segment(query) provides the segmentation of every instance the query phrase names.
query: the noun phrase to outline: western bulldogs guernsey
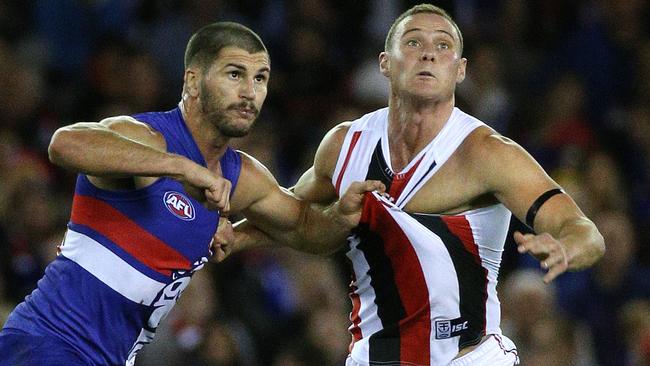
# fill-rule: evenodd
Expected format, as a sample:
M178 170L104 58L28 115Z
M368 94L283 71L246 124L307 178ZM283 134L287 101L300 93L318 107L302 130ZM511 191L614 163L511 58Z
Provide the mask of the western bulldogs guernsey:
M360 223L349 238L347 257L352 261L353 273L350 295L353 304L350 331L352 335L351 354L352 364L370 365L448 365L462 347L477 344L485 334L500 334L500 307L496 292L497 277L511 213L500 204L469 211L456 215L413 214L402 210L409 200L450 157L471 131L484 124L456 108L439 134L398 174L391 171L387 132L388 109L384 108L366 115L353 122L344 140L333 176L333 183L340 196L354 180L378 179L384 182L393 201L374 193L367 194Z
M34 334L57 337L74 348L92 365L124 365L125 361L133 364L137 351L152 340L158 324L169 312L188 283L194 271L200 269L209 258L211 241L218 225L219 213L208 210L186 193L179 182L169 178L161 178L146 188L130 191L106 191L93 186L85 175L79 175L68 230L61 246L61 254L48 267L36 290L13 312L5 326ZM164 135L169 152L179 154L205 166L205 161L184 122L180 110L176 109L166 112L157 112L134 115L137 120L147 123ZM239 154L229 148L221 160L223 175L232 182L232 191L236 185L241 166Z

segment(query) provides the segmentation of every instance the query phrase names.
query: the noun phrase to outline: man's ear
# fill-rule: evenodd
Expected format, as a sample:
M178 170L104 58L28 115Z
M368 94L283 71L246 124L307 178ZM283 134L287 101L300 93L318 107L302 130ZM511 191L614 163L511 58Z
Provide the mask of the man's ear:
M460 63L457 74L457 78L456 83L459 84L465 79L466 75L466 71L467 61L469 61L465 58L461 58Z
M389 55L385 52L381 52L379 56L379 66L381 74L387 77L391 76L390 75L390 64Z
M194 98L198 97L199 93L199 76L197 70L189 68L185 70L184 78L185 92L190 96Z

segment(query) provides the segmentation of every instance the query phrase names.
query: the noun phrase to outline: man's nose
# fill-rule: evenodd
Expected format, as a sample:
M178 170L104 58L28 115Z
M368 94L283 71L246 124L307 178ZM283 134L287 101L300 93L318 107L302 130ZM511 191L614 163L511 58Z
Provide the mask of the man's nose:
M424 61L433 61L435 60L435 56L433 51L429 50L424 50L422 51L421 60Z
M244 80L241 85L240 88L240 98L241 98L249 100L254 100L255 98L256 93L254 85L254 80L250 79L252 80Z

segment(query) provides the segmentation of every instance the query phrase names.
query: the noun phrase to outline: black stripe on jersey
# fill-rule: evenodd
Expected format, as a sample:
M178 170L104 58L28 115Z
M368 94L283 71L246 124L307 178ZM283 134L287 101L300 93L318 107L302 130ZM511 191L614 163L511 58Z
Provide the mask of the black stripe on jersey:
M366 178L366 180L379 180L386 185L386 192L390 192L390 187L393 180L394 175L392 171L388 166L384 158L383 152L381 146L381 138L377 144L373 152L368 171Z
M400 195L406 197L403 202L407 202L413 197L408 197L414 193L414 192L431 171L431 170L435 168L437 164L435 160L434 160L429 167L424 175L422 175L416 184L412 186L412 189L406 195L404 194Z
M475 262L474 255L466 250L460 238L453 234L442 219L438 216L409 214L419 222L441 238L449 253L458 277L460 301L460 318L468 321L468 329L460 336L459 345L459 350L465 347L478 344L484 335L486 324L487 277L487 270Z
M406 312L400 298L391 261L385 253L383 240L378 233L371 231L367 223L362 223L353 231L361 241L356 248L362 252L369 266L370 283L375 292L375 302L377 306L377 313L382 323L383 329L370 336L369 343L369 359L371 363L392 362L400 359L400 343L399 320L405 317Z

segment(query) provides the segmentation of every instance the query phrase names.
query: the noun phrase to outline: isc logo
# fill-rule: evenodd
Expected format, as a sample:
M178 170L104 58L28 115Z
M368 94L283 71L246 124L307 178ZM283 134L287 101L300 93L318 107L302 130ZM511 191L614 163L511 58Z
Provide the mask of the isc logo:
M444 339L453 337L457 336L461 334L469 329L468 321L462 321L462 319L458 318L459 319L435 321L436 331L436 339Z
M192 221L195 217L195 211L193 206L191 202L187 197L180 193L173 191L169 191L165 193L163 199L164 203L168 210L177 217L181 219L187 221Z

